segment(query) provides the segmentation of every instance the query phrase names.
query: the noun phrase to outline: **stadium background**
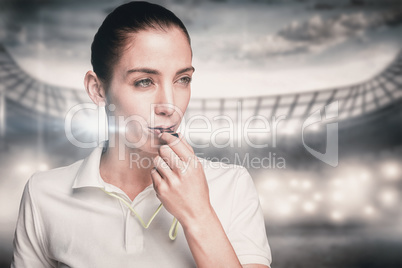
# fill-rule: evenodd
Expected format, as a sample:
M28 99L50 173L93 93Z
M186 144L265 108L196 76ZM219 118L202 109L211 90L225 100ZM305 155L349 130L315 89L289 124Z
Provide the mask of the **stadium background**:
M192 134L191 141L205 148L195 148L199 155L246 165L254 179L266 220L267 232L274 260L272 267L402 267L402 231L402 167L401 162L402 154L402 73L401 34L402 10L400 1L214 1L207 2L159 1L184 20L192 37L196 73L193 86L193 97L186 115L186 121L197 116L205 116L211 123L210 132ZM86 156L92 149L77 148L67 140L64 127L66 115L74 105L90 102L82 86L82 78L89 65L89 50L91 39L103 17L122 1L1 1L0 64L0 260L3 267L9 266L12 250L12 240L22 189L32 172L70 164ZM98 125L97 111L91 108L77 113L72 123L72 132L79 141L94 142L103 124ZM325 154L329 123L338 126L338 163L331 166L312 156L306 146ZM252 115L267 119L271 128L252 134L249 139L255 144L268 144L261 149L249 145L238 131ZM235 136L226 131L211 138L211 132L230 127L228 120L216 119L219 114L232 119ZM322 121L302 129L302 125L315 111L321 111ZM337 102L338 115L325 121L325 106ZM264 167L252 166L247 158L268 159ZM272 117L286 117L279 123L273 140ZM256 120L250 125L255 129L264 129L263 120ZM203 129L207 127L201 120L194 120L192 125Z

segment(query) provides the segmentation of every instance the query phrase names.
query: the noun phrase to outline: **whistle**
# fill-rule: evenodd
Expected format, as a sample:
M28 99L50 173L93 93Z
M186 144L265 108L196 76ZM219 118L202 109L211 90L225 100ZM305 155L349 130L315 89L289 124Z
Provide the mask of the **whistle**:
M179 137L178 133L176 133L172 131L168 131L166 132L178 138Z

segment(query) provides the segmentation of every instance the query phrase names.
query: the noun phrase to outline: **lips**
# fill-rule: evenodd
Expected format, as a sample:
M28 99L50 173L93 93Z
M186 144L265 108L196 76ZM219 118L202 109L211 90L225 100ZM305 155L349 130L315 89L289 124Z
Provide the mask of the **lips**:
M152 127L147 127L149 128L151 132L155 133L157 135L161 134L159 133L168 132L174 132L174 129L175 125L171 125L173 126L166 127L162 126Z

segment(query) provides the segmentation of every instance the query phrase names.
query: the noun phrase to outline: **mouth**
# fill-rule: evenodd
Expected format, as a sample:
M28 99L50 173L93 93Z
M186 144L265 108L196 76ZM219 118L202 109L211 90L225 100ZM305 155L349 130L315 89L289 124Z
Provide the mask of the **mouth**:
M152 127L148 127L151 132L157 135L159 135L161 133L165 132L170 133L174 133L174 127L177 125L173 125L168 127L162 126Z

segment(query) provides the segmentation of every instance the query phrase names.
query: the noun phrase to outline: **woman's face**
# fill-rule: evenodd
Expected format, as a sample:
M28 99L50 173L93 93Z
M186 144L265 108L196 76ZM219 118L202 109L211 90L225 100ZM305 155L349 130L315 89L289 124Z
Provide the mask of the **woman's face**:
M188 41L184 33L175 26L166 31L144 30L134 34L129 38L122 52L118 63L114 66L112 80L107 91L107 104L108 116L114 116L116 127L112 127L109 119L109 128L116 129L120 140L122 139L130 146L154 155L161 144L157 135L162 131L176 131L189 102L191 93L190 83L194 69L192 65L192 52Z

